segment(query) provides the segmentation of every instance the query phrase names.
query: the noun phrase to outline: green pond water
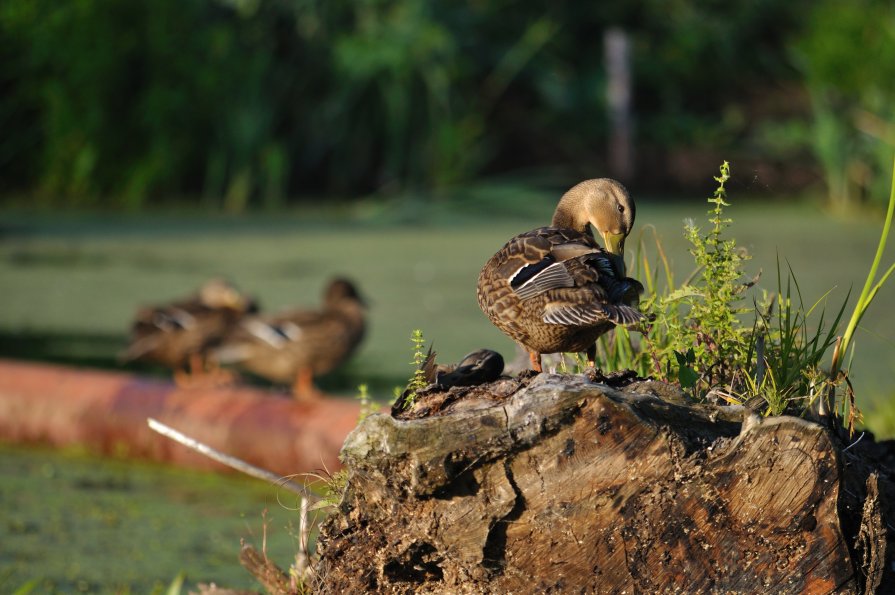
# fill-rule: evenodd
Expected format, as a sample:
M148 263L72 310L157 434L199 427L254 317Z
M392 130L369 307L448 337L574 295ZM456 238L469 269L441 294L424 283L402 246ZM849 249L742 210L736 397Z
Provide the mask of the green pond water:
M298 518L293 495L249 478L173 468L147 462L98 458L80 453L0 445L0 593L12 593L33 582L33 593L141 593L164 592L181 571L186 577L184 593L201 582L234 588L259 589L259 585L237 562L242 538L260 548L267 519L266 544L268 554L281 568L287 568L296 550Z

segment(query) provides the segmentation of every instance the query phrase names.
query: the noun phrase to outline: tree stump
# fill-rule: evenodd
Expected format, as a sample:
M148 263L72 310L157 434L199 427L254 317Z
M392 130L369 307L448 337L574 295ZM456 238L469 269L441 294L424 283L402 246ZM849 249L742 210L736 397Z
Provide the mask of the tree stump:
M349 475L339 510L322 525L315 574L321 593L442 593L860 593L881 583L892 585L884 564L887 541L885 489L872 486L874 506L863 487L869 471L851 464L853 503L840 503L844 457L831 434L820 425L793 417L761 418L745 408L688 405L681 395L669 403L669 386L640 380L618 390L583 377L541 374L529 383L505 378L486 386L425 393L401 419L381 414L367 418L347 439L341 454ZM839 505L854 508L855 519L841 523Z

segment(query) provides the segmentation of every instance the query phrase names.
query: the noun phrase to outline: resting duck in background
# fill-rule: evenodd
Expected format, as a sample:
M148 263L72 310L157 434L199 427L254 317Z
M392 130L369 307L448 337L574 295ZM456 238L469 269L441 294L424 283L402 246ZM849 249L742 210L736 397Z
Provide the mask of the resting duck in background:
M320 310L292 310L273 315L246 317L232 329L213 356L220 364L230 364L276 383L291 384L294 397L305 400L321 397L313 382L313 378L331 371L344 362L355 350L362 340L365 332L365 305L354 284L342 277L330 281L324 295L323 306Z
M614 180L603 178L581 182L563 195L556 208L550 227L542 227L513 237L485 264L478 279L477 295L480 308L498 328L528 351L533 370L541 372L541 353L585 352L590 366L594 364L597 338L617 325L635 325L646 319L637 307L643 287L639 282L626 276L623 256L625 239L631 231L635 216L635 205L625 188ZM605 242L605 249L595 241L589 225L594 227Z
M140 361L155 363L173 369L175 382L181 386L193 386L220 382L218 370L208 371L206 359L207 350L219 343L225 334L245 315L258 311L256 302L243 294L231 283L221 278L214 278L203 284L197 293L187 298L164 305L145 307L139 309L132 324L130 344L119 356L121 362Z

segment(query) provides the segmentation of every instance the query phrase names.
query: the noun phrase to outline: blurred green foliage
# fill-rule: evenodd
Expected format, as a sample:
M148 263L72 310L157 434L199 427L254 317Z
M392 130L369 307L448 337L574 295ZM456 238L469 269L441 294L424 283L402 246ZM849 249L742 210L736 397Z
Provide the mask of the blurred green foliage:
M237 211L252 205L278 207L289 196L385 192L441 187L479 175L533 166L562 166L590 172L605 159L603 31L616 25L631 34L638 146L668 149L687 143L720 149L741 140L750 128L744 105L751 93L797 76L787 58L789 45L810 3L763 0L596 3L555 2L545 5L508 0L97 0L0 0L0 192L36 192L45 202L139 208L152 198L173 197Z
M794 52L810 94L814 113L811 142L814 152L824 171L831 202L841 208L855 201L870 197L884 204L889 194L889 171L895 146L895 4L890 0L855 0L851 2L824 0L807 13L806 33L794 44Z

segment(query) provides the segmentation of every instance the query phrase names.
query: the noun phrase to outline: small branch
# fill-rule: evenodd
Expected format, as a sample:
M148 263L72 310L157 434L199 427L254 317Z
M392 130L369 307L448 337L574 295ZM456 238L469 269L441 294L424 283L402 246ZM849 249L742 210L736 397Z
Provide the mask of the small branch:
M836 340L833 352L829 377L829 381L822 391L820 400L818 406L818 413L822 418L826 418L830 413L830 407L835 408L835 381L839 374L841 355L842 340L842 336L838 336Z
M299 543L291 573L294 587L298 581L303 581L309 566L310 557L309 554L309 539L310 535L309 514L309 503L307 499L303 498L300 504L299 529Z
M239 557L241 565L272 595L292 595L299 592L293 589L288 576L268 558L249 545L243 545Z
M264 469L257 467L237 458L219 451L180 432L152 418L147 418L147 423L152 430L218 462L251 476L271 483L277 486L285 488L298 494L305 499L316 502L319 498L308 490L305 486L287 479Z

